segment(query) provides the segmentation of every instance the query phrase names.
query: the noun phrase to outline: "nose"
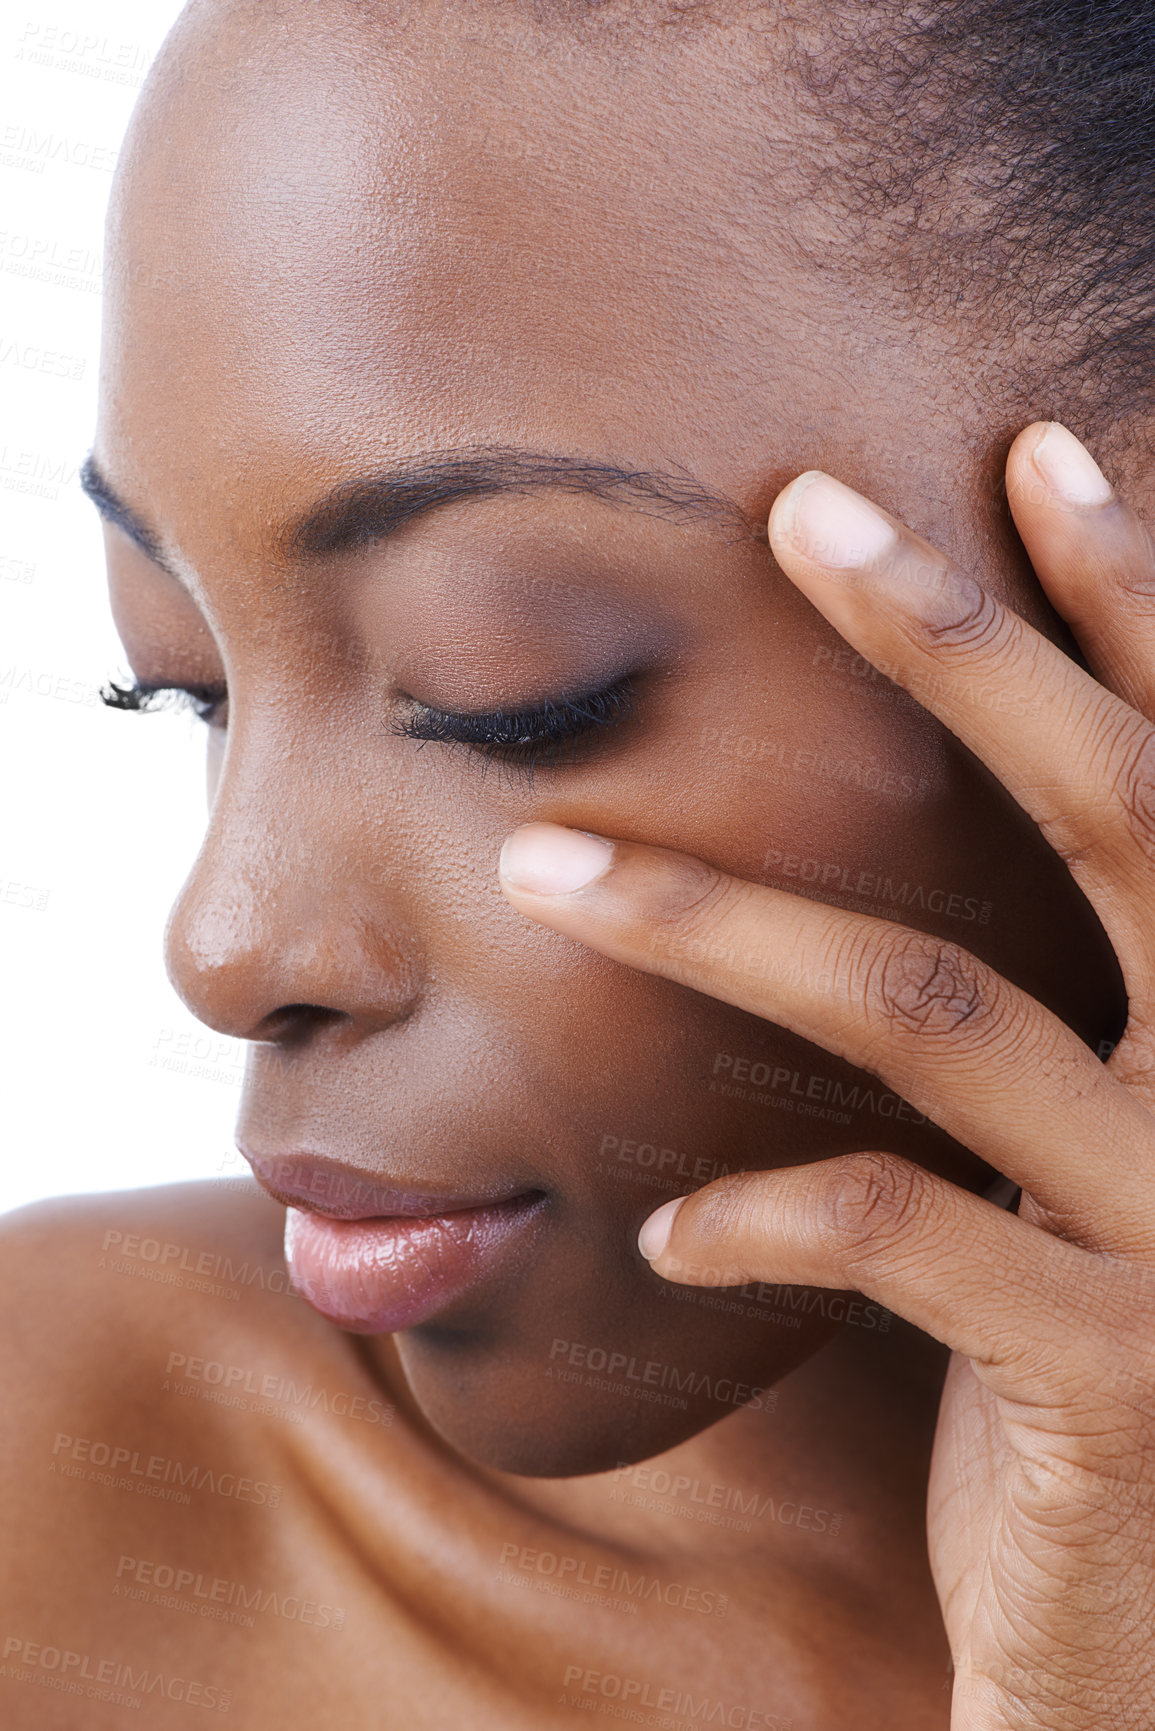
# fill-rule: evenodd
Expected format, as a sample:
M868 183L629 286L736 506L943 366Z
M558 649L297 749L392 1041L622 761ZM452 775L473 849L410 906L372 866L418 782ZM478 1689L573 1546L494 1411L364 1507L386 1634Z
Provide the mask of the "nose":
M334 776L333 771L281 749L274 767L253 761L244 769L235 756L219 787L202 848L170 914L165 936L165 962L174 987L197 1019L226 1035L247 1040L285 1040L337 1021L368 1033L408 1019L419 1001L421 985L415 933L398 904L400 873L390 871L380 813L366 810L356 796L360 778Z

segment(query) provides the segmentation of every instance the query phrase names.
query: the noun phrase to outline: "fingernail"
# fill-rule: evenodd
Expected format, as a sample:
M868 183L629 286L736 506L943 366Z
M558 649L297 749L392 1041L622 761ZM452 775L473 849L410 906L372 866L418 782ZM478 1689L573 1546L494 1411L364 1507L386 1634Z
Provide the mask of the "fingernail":
M1080 507L1089 507L1104 504L1112 498L1113 490L1096 463L1077 438L1060 423L1048 423L1033 452L1033 461L1051 490L1065 503Z
M663 1204L644 1222L638 1237L638 1248L644 1258L651 1263L660 1256L669 1242L675 1216L687 1197L680 1197Z
M522 827L509 836L502 847L499 864L500 873L511 886L542 895L568 894L585 887L608 868L614 851L611 843L590 833L547 823L534 823Z
M818 564L841 571L868 566L894 545L897 536L891 524L864 498L845 485L817 470L802 475L794 482L787 499L788 509L784 528L800 554Z

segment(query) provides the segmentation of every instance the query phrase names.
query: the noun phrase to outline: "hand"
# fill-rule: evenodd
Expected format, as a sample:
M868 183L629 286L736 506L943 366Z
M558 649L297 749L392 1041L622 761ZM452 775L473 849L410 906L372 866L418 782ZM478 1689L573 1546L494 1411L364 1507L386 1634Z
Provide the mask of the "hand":
M888 1153L870 1151L793 1168L732 1175L655 1211L639 1242L657 1272L680 1283L716 1285L759 1280L860 1290L952 1348L931 1471L928 1544L955 1668L953 1731L1121 1730L1155 1725L1155 726L1155 553L1145 530L1066 429L1039 423L1019 434L1007 463L1008 490L1017 525L1044 589L1077 636L1094 678L925 542L843 485L815 472L798 478L774 502L769 533L777 563L850 644L909 690L989 766L1042 829L1098 912L1123 968L1131 1018L1106 1066L1051 1012L961 948L928 935L730 877L687 855L535 824L514 833L503 852L504 892L522 912L615 958L774 1020L873 1073L1024 1190L1017 1216Z

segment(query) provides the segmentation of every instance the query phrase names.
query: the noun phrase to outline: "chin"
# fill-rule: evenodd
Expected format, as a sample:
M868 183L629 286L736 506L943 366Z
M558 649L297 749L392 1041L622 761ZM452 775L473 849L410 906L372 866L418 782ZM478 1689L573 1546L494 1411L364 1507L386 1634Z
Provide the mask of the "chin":
M660 1455L740 1410L758 1413L772 1426L777 1399L775 1384L820 1348L840 1326L825 1313L833 1294L814 1294L818 1308L790 1313L743 1300L740 1289L674 1289L624 1313L558 1314L555 1320L522 1317L466 1328L427 1325L393 1336L411 1393L428 1422L457 1452L491 1469L530 1477L570 1477L602 1473ZM862 1313L873 1312L875 1328L886 1314L858 1300ZM648 1320L644 1312L655 1307L659 1316Z

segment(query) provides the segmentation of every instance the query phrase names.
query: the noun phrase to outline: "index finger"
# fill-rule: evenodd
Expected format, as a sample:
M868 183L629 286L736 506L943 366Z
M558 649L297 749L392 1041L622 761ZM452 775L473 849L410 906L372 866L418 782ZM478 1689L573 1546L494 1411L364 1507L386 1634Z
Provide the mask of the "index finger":
M731 877L688 855L631 842L611 842L550 824L533 822L514 832L502 850L502 888L517 909L627 965L671 979L787 1027L880 1078L959 1141L1031 1193L1051 1215L1056 1231L1086 1245L1141 1253L1155 1247L1155 1133L1148 1113L1059 1018L964 949L931 935Z

